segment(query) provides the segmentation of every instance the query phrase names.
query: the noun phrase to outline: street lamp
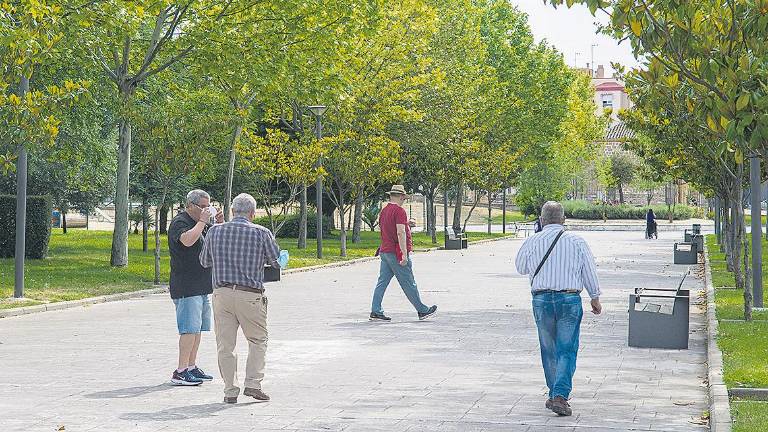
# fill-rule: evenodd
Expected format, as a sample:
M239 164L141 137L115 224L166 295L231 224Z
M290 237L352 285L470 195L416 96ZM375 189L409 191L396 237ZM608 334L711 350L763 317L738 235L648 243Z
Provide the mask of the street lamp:
M323 183L322 176L318 175L316 182L316 213L317 211L316 227L317 258L321 259L323 254L322 249L322 209ZM323 105L308 106L308 109L313 115L316 121L315 133L318 141L322 138L322 125L321 120L323 115L326 111L327 107ZM317 164L318 168L322 166L322 159L318 158Z

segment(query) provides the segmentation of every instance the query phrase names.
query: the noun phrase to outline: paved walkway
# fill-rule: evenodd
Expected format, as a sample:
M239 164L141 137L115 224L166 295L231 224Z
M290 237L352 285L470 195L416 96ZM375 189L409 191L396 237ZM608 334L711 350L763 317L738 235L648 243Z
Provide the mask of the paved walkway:
M397 286L391 286L384 303L393 323L370 323L366 321L377 262L290 275L280 285L270 286L270 341L265 389L274 400L258 405L242 396L238 405L224 405L220 379L196 388L177 388L166 384L176 360L176 337L172 303L165 295L0 320L0 431L90 431L409 431L697 431L707 430L696 422L706 409L705 366L705 332L701 310L692 308L691 347L687 352L627 348L627 295L633 286L672 286L684 268L670 265L672 240L644 241L635 233L585 233L598 259L604 292L605 315L597 317L586 313L573 399L574 417L559 418L544 409L545 389L526 280L514 272L512 261L522 240L508 240L472 247L468 252L442 251L416 255L414 262L424 299L441 307L434 320L419 322ZM205 334L198 364L217 375L214 335ZM246 351L242 338L238 346L242 368ZM690 288L701 289L701 280L690 280Z

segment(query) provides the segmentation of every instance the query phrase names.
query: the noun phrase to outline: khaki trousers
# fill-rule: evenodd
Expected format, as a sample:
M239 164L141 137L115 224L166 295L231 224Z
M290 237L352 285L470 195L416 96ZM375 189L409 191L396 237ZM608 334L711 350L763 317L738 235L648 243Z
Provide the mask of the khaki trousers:
M226 397L237 397L241 389L235 384L237 380L237 357L234 351L236 345L238 328L242 328L243 333L249 345L249 351L246 365L245 388L261 389L261 383L264 377L265 364L268 336L266 325L267 315L267 297L261 294L227 288L216 288L213 293L213 300L214 322L217 346L219 371L225 384L224 392Z

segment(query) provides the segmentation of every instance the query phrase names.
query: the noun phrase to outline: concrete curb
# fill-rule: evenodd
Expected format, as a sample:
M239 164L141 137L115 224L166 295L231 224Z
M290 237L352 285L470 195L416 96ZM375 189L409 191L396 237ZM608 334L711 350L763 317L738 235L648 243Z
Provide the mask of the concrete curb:
M161 286L143 290L100 296L87 298L76 300L36 305L10 309L0 310L0 318L5 318L24 315L41 312L67 309L95 304L129 299L143 297L150 295L167 292L168 288L165 286Z
M101 303L124 300L143 297L150 295L168 292L168 286L161 286L144 290L128 292L69 301L50 303L16 308L0 310L0 319L42 312L67 309ZM370 261L378 259L378 257L372 256L350 260L293 269L286 269L281 273L284 275L307 272L323 269L347 266ZM503 237L474 241L469 244L478 245L503 240L508 240L518 238L513 235L508 235ZM414 250L415 253L429 252L443 249L443 247L434 247L434 248Z
M729 390L729 395L734 398L749 399L751 400L768 401L768 388L733 388Z
M723 366L722 353L717 344L718 324L716 316L715 291L712 281L712 277L707 248L705 243L705 275L707 298L707 316L708 344L707 348L710 418L710 431L715 432L732 432L732 421L729 396L728 390L723 380Z

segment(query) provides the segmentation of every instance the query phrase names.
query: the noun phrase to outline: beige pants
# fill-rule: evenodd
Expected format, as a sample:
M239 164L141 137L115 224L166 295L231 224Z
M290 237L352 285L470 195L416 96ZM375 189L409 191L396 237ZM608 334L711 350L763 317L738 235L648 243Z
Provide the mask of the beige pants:
M245 337L249 344L249 351L246 366L245 388L251 388L260 389L264 374L268 334L266 326L267 314L267 297L261 294L225 288L216 288L213 293L213 304L215 332L218 351L218 361L220 374L225 384L224 392L226 397L237 397L240 392L240 388L236 386L237 376L237 357L234 353L237 339L238 328L242 328Z

